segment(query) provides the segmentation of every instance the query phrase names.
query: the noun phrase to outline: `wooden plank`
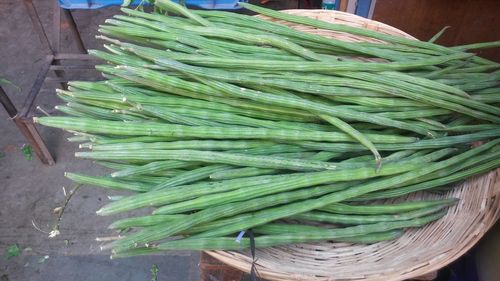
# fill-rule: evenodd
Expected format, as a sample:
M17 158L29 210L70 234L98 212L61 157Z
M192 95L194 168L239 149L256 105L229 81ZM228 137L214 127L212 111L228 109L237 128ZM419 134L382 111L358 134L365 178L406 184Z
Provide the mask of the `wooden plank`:
M36 8L33 4L32 0L24 0L23 2L27 11L34 28L34 29L38 36L44 48L50 50L52 54L56 51L55 50L51 44L40 20L40 18Z
M100 60L100 59L90 55L86 54L81 54L65 53L62 53L55 55L54 59L57 60Z
M0 85L0 105L1 103L8 114L10 118L14 118L17 114L17 110L11 100L7 95L6 93Z
M339 11L346 12L347 10L347 5L349 0L340 0L340 6Z
M374 20L380 21L400 29L416 37L421 40L428 40L435 34L445 26L451 26L436 43L449 46L500 40L500 17L498 16L500 9L500 1L496 0L464 0L460 1L452 0L408 0L404 1L394 0L377 0L373 16ZM494 49L473 50L481 56L500 62L500 53L498 48Z
M51 45L53 49L53 54L56 54L60 52L60 34L61 28L60 30L61 24L61 9L59 6L59 2L57 1L53 1L52 5L53 21L52 23L53 27L53 41Z
M65 24L63 26L62 24L63 30L69 30L72 35L77 46L79 52L83 54L87 54L87 51L84 45L83 41L79 32L75 21L72 15L71 10L64 9L60 9L62 12L64 16L65 20Z
M95 69L95 65L51 65L50 68L50 70L93 70Z
M200 270L200 281L209 281L213 280L224 281L237 281L242 280L244 273L221 262L210 256L204 252L202 252L200 258L199 266Z
M48 55L45 60L38 74L28 95L25 100L22 108L20 111L19 116L24 117L28 117L32 111L37 97L43 85L45 79L54 59L54 55Z

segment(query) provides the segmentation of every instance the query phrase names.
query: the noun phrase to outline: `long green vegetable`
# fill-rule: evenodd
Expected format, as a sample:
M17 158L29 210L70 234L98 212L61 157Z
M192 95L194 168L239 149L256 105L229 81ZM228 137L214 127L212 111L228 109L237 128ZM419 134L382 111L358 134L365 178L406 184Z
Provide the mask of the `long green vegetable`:
M34 117L34 123L69 131L75 135L67 139L78 144L77 158L92 159L105 168L106 177L67 172L66 177L79 183L120 191L96 212L100 215L122 214L108 228L129 231L101 248L112 250L113 257L144 255L170 250L246 249L251 246L248 238L235 239L243 231L254 229L256 248L326 240L353 243L375 243L400 237L407 228L421 227L444 216L448 207L459 213L460 204L446 192L453 183L500 167L500 64L479 57L466 50L499 46L499 42L479 43L448 48L434 43L444 29L427 42L352 26L334 24L242 3L241 7L281 21L275 22L258 17L219 11L194 11L168 0L155 0L153 13L122 8L123 15L116 15L100 26L98 39L104 40L104 50L88 50L90 54L107 63L96 67L106 79L98 82L71 81L67 90L57 90L57 94L66 104L55 107L67 116ZM291 28L290 23L347 34L361 39L348 42ZM430 189L442 191L431 200L418 197ZM405 196L414 192L421 192L410 201Z

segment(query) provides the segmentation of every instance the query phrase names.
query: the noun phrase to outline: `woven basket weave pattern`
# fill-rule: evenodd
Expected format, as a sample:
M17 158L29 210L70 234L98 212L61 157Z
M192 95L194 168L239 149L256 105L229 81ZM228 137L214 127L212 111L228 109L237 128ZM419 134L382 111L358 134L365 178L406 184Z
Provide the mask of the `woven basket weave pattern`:
M366 245L327 242L284 246L256 250L258 272L263 279L276 280L401 280L424 275L439 269L457 259L473 246L500 217L500 168L487 174L469 179L444 194L433 194L426 192L415 193L396 200L449 198L453 197L461 199L458 204L450 208L446 216L422 228L409 230L401 237L395 240ZM384 33L414 39L415 38L391 26L350 14L336 11L318 10L288 10L287 13L305 16L329 22L342 24L374 30ZM250 253L243 251L206 251L209 255L231 266L247 272L251 270L252 259ZM352 42L380 42L376 40L344 33L323 30L279 21L301 31Z

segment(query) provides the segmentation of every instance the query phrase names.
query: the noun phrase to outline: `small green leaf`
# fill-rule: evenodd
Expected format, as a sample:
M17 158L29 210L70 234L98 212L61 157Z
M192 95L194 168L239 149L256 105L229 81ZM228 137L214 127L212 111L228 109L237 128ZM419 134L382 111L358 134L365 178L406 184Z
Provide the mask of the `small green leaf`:
M5 157L6 156L5 152L1 151L0 152L0 159Z
M123 7L127 7L131 4L132 0L124 0L121 6Z
M64 243L67 247L69 244L69 240L67 239L66 240L65 238Z
M15 84L8 80L4 78L0 78L0 86L4 85L8 85L13 87L17 89L19 92L21 89L21 88Z
M152 276L151 281L157 281L158 279L158 272L159 270L157 265L155 264L153 264L151 268L151 272Z
M12 257L16 257L20 255L21 251L17 244L13 244L13 245L8 246L5 251L5 253L4 255L6 260L8 260L12 258Z
M28 161L31 161L33 158L32 151L32 147L29 145L23 145L23 147L21 149L23 154Z
M44 263L48 258L49 260L49 256L48 255L44 255L46 256L39 257L38 262L40 264Z

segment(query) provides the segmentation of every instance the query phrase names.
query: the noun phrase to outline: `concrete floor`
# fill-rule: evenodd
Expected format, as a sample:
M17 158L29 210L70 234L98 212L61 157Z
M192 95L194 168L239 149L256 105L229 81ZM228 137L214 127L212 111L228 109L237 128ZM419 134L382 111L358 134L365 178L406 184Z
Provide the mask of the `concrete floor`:
M78 281L89 280L100 281L151 280L150 268L155 264L159 267L158 280L199 280L198 264L199 256L198 252L170 252L162 255L114 260L109 260L108 253L99 251L99 244L94 237L114 235L105 229L113 218L97 217L94 212L107 201L105 192L96 188L85 186L77 191L66 208L60 226L61 235L49 239L48 234L56 217L52 210L60 206L64 201L63 187L70 191L72 183L63 176L65 171L84 171L88 174L102 175L105 171L88 161L74 158L73 153L77 147L64 139L70 135L57 130L46 128L40 128L41 133L56 158L57 164L51 167L42 165L36 157L30 161L25 159L20 149L25 144L25 140L3 110L0 108L0 151L3 155L0 159L0 252L2 256L7 245L17 244L22 251L20 256L7 260L0 256L0 281L49 280L73 280ZM24 6L17 0L0 0L0 78L5 78L19 86L21 91L11 86L4 87L16 106L20 107L35 78L42 60L48 51L43 48L34 31ZM100 43L92 38L97 32L97 25L116 12L115 8L95 11L78 11L74 13L80 32L88 48L99 48ZM50 112L53 106L60 103L54 95L54 88L58 85L47 85L44 96L37 103ZM36 4L47 31L51 21L50 6L54 0L37 0ZM483 260L490 262L499 260L498 247L498 239L493 243L489 238L487 246L483 246ZM74 50L72 39L65 34L62 38L66 51ZM499 237L500 229L497 224L496 230L490 237ZM493 271L490 276L496 276Z
M4 155L0 159L0 254L0 280L20 281L31 280L47 281L52 280L104 280L108 281L121 280L152 280L150 271L154 263L159 267L158 280L199 280L198 266L199 252L170 252L163 255L112 260L109 259L109 253L100 251L96 237L115 235L106 229L112 218L95 216L95 211L107 201L105 192L97 188L86 186L77 191L66 208L60 224L60 235L53 238L47 237L56 217L52 210L62 205L65 199L63 187L68 191L74 186L64 175L64 171L84 171L89 174L105 174L101 169L89 161L77 160L73 156L76 146L64 140L70 135L59 130L39 128L57 162L55 166L43 166L35 155L31 161L26 160L20 149L26 142L2 108L0 112L0 151ZM19 109L37 74L41 61L49 52L43 48L33 28L22 2L11 0L0 0L0 78L8 79L22 89L20 91L11 86L2 86ZM89 12L85 11L76 11L74 15L87 48L97 48L100 43L93 39L98 25L115 13L115 8ZM58 85L46 85L44 94L37 103L50 112L53 106L60 103L54 94L54 88ZM34 0L47 31L51 21L50 6L54 0ZM6 260L3 256L6 247L16 243L23 252L20 256ZM67 51L75 51L69 35L63 35L62 44Z

